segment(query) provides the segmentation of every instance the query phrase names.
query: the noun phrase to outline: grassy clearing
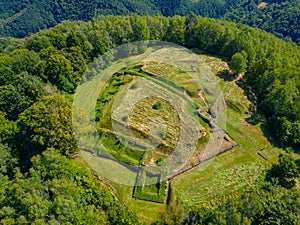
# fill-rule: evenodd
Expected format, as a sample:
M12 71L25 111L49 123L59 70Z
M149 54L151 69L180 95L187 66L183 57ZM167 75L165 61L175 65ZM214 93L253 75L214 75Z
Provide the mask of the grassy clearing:
M133 189L131 186L122 185L115 183L111 183L112 186L114 186L116 192L119 199L125 203L125 205L129 207L129 209L135 212L141 221L145 222L147 224L151 224L160 219L160 214L164 212L166 209L166 205L164 204L141 200L133 198L132 199Z
M245 119L248 117L248 108L250 103L246 98L242 90L233 82L227 82L221 81L220 85L223 89L223 93L227 104L227 112L226 131L239 145L238 147L202 164L191 170L181 175L176 177L171 181L173 193L186 208L204 205L213 207L231 197L239 194L251 186L255 185L255 181L264 169L270 167L270 162L277 162L279 150L272 147L262 133L259 127L253 126L247 123ZM125 183L129 185L134 185L136 177L136 173L111 160L94 157L90 154L84 152L82 156L88 160L94 170L103 176L105 176L113 171L118 171L118 175L114 181L108 181L111 186L114 193L121 201L133 211L137 213L138 217L147 224L151 224L158 219L160 214L166 210L166 206L162 204L139 200L132 198L133 190L132 186L122 185ZM208 65L213 73L216 74L227 69L227 64L220 59L210 56L200 55L201 60ZM193 85L184 71L178 74L172 72L175 67L170 67L168 73L169 79L173 81L177 80L186 85ZM161 155L154 151L149 151L144 157L154 158L159 158ZM145 187L145 193L157 192L156 185ZM109 71L113 73L119 71L125 64L113 65L114 70ZM198 119L200 124L208 129L207 124ZM193 108L187 108L190 114L195 113ZM269 162L257 154L258 150ZM159 53L152 58L160 57ZM135 70L136 74L141 71ZM148 182L152 181L152 177ZM191 68L184 68L188 70Z
M214 160L213 165L215 168L210 171L206 171L207 175L204 177L202 172L197 170L193 173L184 175L180 178L181 182L178 180L174 182L176 189L176 193L179 197L184 206L188 208L202 205L213 206L217 205L229 197L233 196L243 189L246 186L252 185L261 172L263 167L259 162L255 161L249 164L247 163L240 164L239 162L232 162L233 166L226 169L226 165L221 165L221 163ZM182 182L191 182L189 186L185 186L187 185ZM184 186L186 189L182 190Z
M112 78L107 81L106 87L100 95L97 101L96 109L96 114L95 119L97 123L97 128L104 147L109 150L110 154L115 158L125 163L132 165L140 165L143 157L144 153L143 151L136 151L127 146L122 143L114 133L111 119L112 107L114 103L117 94L121 90L127 87L130 82L135 78L128 74L115 73ZM127 119L125 117L124 123Z
M191 70L191 68L185 68L188 71L181 70L183 67L180 69L178 67L166 64L167 63L159 63L155 61L146 61L148 62L144 62L143 67L142 65L141 70L152 75L161 79L166 82L170 83L170 86L178 89L178 87L182 88L181 92L182 91L186 91L189 96L193 100L196 107L204 107L205 105L201 99L199 98L198 94L200 90L201 86L197 81L190 73L195 73L196 71L195 70ZM205 94L203 97L206 98ZM165 87L168 88L170 87Z
M174 78L174 82L165 79L168 73L173 74L181 72L173 66L168 67L164 64L148 62L141 65L130 65L118 71L108 80L97 101L96 110L96 117L97 125L103 145L109 150L110 154L120 161L133 165L140 165L142 158L147 159L146 163L153 166L159 158L168 156L174 151L180 137L181 131L181 120L183 117L179 115L175 108L166 99L155 97L147 97L136 103L128 116L117 119L119 127L127 123L134 136L145 141L143 145L148 150L147 139L154 140L150 142L161 143L155 148L156 154L151 154L154 158L150 158L150 154L143 157L143 152L140 151L136 154L122 143L118 139L114 133L111 120L112 107L118 96L126 87L133 91L138 88L138 83L128 84L138 77L145 77L174 94L178 95L186 103L184 106L186 112L188 112L193 119L198 122L201 131L205 129L201 126L209 127L204 122L195 115L196 108L190 104L186 92L189 93L194 91L187 88L196 87L191 80L186 85L184 81L190 78L186 73L181 73L181 79ZM166 68L158 75L155 74L163 68ZM146 69L143 72L142 68ZM165 130L162 126L166 127Z
M213 207L219 204L229 198L238 194L253 185L258 177L264 169L270 167L270 162L276 162L278 156L279 150L272 147L263 134L259 128L248 124L245 120L249 115L246 113L250 103L246 98L242 90L233 82L225 82L223 92L226 102L230 101L239 107L239 111L228 106L227 111L226 131L240 146L211 160L190 171L175 178L172 182L173 189L180 200L186 208L204 205ZM265 160L256 153L262 149L264 149L262 152L269 161Z
M149 74L151 74L155 76L160 77L168 78L177 72L175 68L175 67L165 63L161 63L153 61L148 61L143 64L142 69L145 72Z

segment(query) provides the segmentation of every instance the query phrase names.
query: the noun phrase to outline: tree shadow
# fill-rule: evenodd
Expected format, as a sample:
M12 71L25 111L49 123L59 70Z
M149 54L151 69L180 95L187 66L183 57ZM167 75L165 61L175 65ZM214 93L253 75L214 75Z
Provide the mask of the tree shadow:
M266 121L260 126L262 131L264 135L270 143L272 143L273 146L279 148L284 148L284 146L282 144L275 135L272 128L271 127L269 123L269 122Z
M255 126L259 125L264 135L271 144L275 147L279 148L283 148L284 147L282 144L275 135L274 133L274 129L272 127L270 123L266 118L262 110L259 106L257 102L258 102L257 97L254 92L251 88L247 83L247 82L244 76L243 78L236 82L239 87L243 89L246 96L251 103L251 105L249 109L250 115L251 116L245 120L250 124Z
M282 143L275 134L274 129L272 126L271 122L267 120L264 114L263 109L259 106L256 94L254 92L249 84L247 84L247 81L245 76L242 77L242 78L235 82L242 90L243 88L244 93L249 101L251 102L251 104L248 110L249 110L249 117L245 119L247 123L248 123L255 126L259 126L267 140L275 147L283 149L286 149L286 147L291 147L295 153L300 153L300 146L296 145L292 145ZM217 75L226 82L227 81L233 81L236 77L227 70L222 70L224 71L220 71Z
M217 76L227 82L233 81L236 77L236 75L231 73L227 70L221 70L223 71L219 71L217 74Z
M272 128L267 120L263 114L260 110L256 109L256 106L251 105L253 106L249 108L250 116L244 120L248 123L255 126L259 126L262 131L264 135L267 139L274 147L281 148L283 147L281 143L276 137L274 133Z
M251 88L249 84L248 85L245 77L245 76L243 77L235 83L239 86L239 87L243 89L246 96L251 103L255 106L254 108L256 109L257 102L257 98L254 92Z

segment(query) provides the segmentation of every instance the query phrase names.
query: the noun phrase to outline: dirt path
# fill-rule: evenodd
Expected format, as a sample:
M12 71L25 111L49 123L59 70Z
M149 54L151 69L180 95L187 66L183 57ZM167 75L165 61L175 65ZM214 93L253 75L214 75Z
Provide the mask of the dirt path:
M258 6L259 9L262 8L266 7L268 4L267 2L261 2Z
M245 73L241 73L232 81L236 82L243 78L243 77Z

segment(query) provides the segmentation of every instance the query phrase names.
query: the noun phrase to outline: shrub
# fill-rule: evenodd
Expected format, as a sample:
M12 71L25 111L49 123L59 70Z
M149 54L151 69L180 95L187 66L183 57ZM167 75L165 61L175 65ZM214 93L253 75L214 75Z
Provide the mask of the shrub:
M153 106L152 108L155 110L158 110L162 108L162 103L159 101L157 101Z

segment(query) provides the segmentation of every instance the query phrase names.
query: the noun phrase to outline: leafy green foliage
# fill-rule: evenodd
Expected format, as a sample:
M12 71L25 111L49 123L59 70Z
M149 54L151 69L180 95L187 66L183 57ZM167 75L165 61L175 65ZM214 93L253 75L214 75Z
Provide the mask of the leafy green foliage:
M15 80L11 84L0 87L0 111L6 112L6 117L13 120L17 119L18 115L35 102L39 98L45 94L45 90L41 81L38 77L33 77L26 74L21 74L15 77Z
M6 118L6 114L0 111L0 143L11 143L16 132L16 126L14 122L7 119Z
M59 154L56 149L49 148L41 155L36 156L32 158L32 167L28 173L17 177L11 181L0 173L0 212L0 223L4 224L9 222L13 224L27 223L58 224L138 224L137 218L132 213L127 211L112 195L106 188L102 187L98 179L88 171L79 167L74 162ZM0 145L0 153L2 153L2 148Z
M241 53L235 53L232 57L230 63L230 67L234 72L238 73L238 74L246 71L247 64L247 60L245 56Z
M287 155L282 155L279 160L279 163L274 165L268 174L267 179L271 181L272 183L277 184L277 183L284 187L293 187L295 184L295 179L300 176L300 169L296 163L296 162L291 156Z
M227 12L224 17L232 21L241 23L245 24L262 29L288 41L292 40L299 45L300 43L300 26L298 22L300 13L300 1L286 1L265 1L267 5L262 7L258 7L261 1L245 1L237 8Z
M153 106L152 108L156 110L158 110L162 108L162 103L159 101L157 101Z
M174 16L172 20L169 21L169 23L167 31L166 30L165 40L171 42L179 44L184 45L185 41L185 19L184 17Z
M62 154L71 156L77 149L77 147L72 129L72 123L70 102L63 96L57 95L49 96L44 97L23 112L19 117L17 124L19 131L18 137L20 145L20 158L26 162L34 155L40 153L49 147L53 147L61 151Z
M118 4L111 0L75 1L56 0L54 1L24 1L18 0L16 1L3 3L0 8L1 15L0 20L0 24L3 24L0 35L5 36L23 37L32 32L34 33L45 28L51 27L65 20L81 20L85 21L90 20L99 15L127 15L131 13L135 13L141 15L162 15L166 16L183 15L187 15L191 13L198 15L216 18L222 18L260 28L272 33L286 40L292 40L299 44L300 40L298 17L299 17L299 1L265 1L269 4L263 7L259 6L262 1L257 0L253 1L239 0L230 1L226 0L215 1L211 0L201 1L195 1L183 0L185 1L173 0L146 0L140 1L126 0L118 1ZM140 40L148 38L149 30L143 25L143 21L135 20L134 37ZM49 43L49 39L45 37L38 37L32 43L33 49L35 50L46 47Z
M57 55L55 54L56 55L52 55L47 59L45 68L44 73L48 80L54 84L56 84L58 87L60 89L70 93L74 91L74 87L73 83L76 83L76 79L75 81L73 76L73 70L71 66L71 62L62 55L58 54Z
M127 15L131 13L135 13L141 15L162 15L167 16L182 15L186 15L192 12L198 15L213 17L220 17L233 8L238 6L244 0L222 0L217 2L212 0L202 1L197 1L161 0L157 1L153 0L144 0L140 1L126 0L118 1L118 5L112 0L93 0L88 2L84 1L67 1L63 0L47 1L39 1L35 0L30 2L18 0L8 3L2 4L0 8L2 22L4 26L1 30L0 34L17 37L24 37L30 32L34 33L40 30L57 24L65 20L90 20L96 16L101 15ZM140 35L140 38L147 38L148 33L147 29L141 29L134 35ZM135 23L137 27L143 26L144 25L137 20Z
M72 131L70 102L60 94L74 92L86 68L98 55L115 46L140 39L170 40L186 46L222 56L227 60L234 59L238 62L237 71L243 71L247 68L243 82L248 92L254 96L253 102L264 115L277 138L284 145L298 146L300 141L299 102L299 87L300 49L296 45L287 43L264 32L241 25L192 15L188 17L136 16L101 16L90 22L64 22L53 28L28 37L20 42L8 41L8 47L1 47L0 64L0 112L0 139L5 145L0 145L1 159L6 162L16 162L15 154L21 163L17 165L27 169L28 173L20 173L14 164L1 166L0 179L0 223L15 223L19 224L30 223L88 223L93 222L117 224L137 224L136 219L127 217L127 211L120 207L108 191L98 193L100 184L95 178L82 178L91 173L79 172L70 160L58 154L72 156L76 151L76 145ZM192 221L206 221L214 224L229 221L233 223L257 224L265 222L272 223L294 224L297 213L297 192L279 187L267 187L262 190L254 191L228 203L214 211L207 210L203 213L194 212L188 218ZM295 179L295 164L283 156L274 170L273 176L281 185ZM24 1L15 7L20 11L28 2ZM141 45L141 49L130 49L134 52L141 52L146 47ZM72 8L70 15L75 16L76 8ZM174 2L174 13L179 2ZM4 17L13 12L9 9ZM15 119L18 131L16 136ZM62 1L56 7L64 5ZM68 10L69 3L63 9ZM28 167L31 158L32 167ZM115 92L116 86L110 90ZM21 2L15 0L13 4ZM55 151L47 148L55 148Z
M0 52L3 53L8 53L21 46L22 44L22 40L14 38L9 37L3 38L5 37L1 38L0 39Z
M6 145L3 145L0 141L0 176L3 175L7 175L10 177L14 176L13 175L14 168L17 164L17 159L14 157L13 156L11 148ZM1 181L1 176L0 179Z

